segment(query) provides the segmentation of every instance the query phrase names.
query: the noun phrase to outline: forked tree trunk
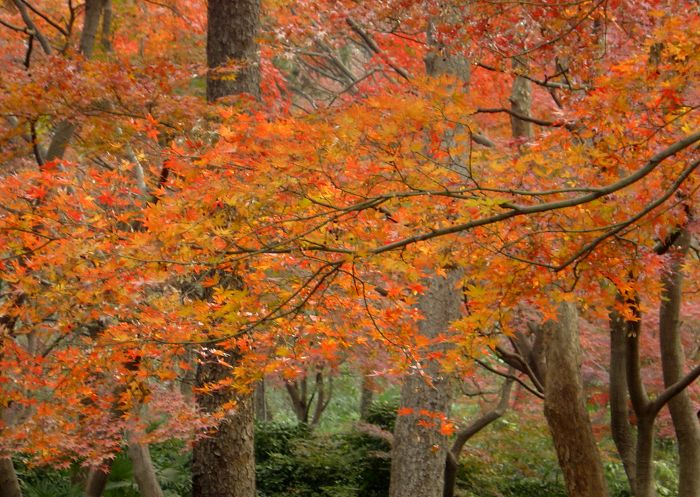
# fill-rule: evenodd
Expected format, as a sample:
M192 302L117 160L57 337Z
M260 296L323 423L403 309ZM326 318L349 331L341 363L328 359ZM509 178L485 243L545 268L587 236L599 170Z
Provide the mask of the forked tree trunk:
M474 436L503 415L507 409L509 403L513 382L512 377L506 379L502 387L500 397L496 406L492 409L486 412L466 427L458 432L452 446L447 455L445 469L445 476L443 497L454 497L456 488L458 465L460 455L466 443ZM512 375L512 368L508 373Z
M591 429L591 425L585 403L585 398L580 373L581 358L576 307L571 303L561 303L559 309L557 322L548 322L545 347L547 364L544 411L553 440L560 466L563 472L569 497L607 497L608 492L599 451Z
M663 291L660 312L660 326L659 335L664 386L667 388L677 382L684 376L685 356L681 342L680 323L680 311L682 299L682 284L683 280L682 265L689 246L689 233L683 232L676 242L677 251L672 254L673 259L668 274L662 278ZM688 392L684 390L669 401L669 407L676 435L679 457L679 497L700 497L700 424Z
M140 443L135 439L132 433L127 434L128 444L128 453L133 465L133 475L138 487L140 496L143 497L163 497L164 495L157 478L154 466L151 457L148 445Z
M397 416L393 437L390 489L389 497L441 497L443 492L445 465L447 453L447 438L439 432L439 422L431 426L420 426L419 421L434 423L435 419L420 414L421 409L432 414L447 413L451 399L449 379L441 374L439 364L432 359L421 363L422 372L416 371L405 378L401 392L400 407L412 410L410 414ZM427 289L419 299L418 306L424 317L419 323L419 333L432 339L448 329L451 322L461 317L461 294L455 291L455 286L461 275L461 271L449 270L446 278L437 276L430 278Z

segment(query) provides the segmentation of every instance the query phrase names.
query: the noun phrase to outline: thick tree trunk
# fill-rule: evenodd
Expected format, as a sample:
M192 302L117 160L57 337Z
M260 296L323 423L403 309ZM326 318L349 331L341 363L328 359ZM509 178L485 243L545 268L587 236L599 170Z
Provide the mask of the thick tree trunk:
M260 81L258 48L256 39L260 24L260 0L208 0L207 64L209 69L207 77L207 99L211 102L225 96L243 93L249 93L256 97L260 96ZM194 445L192 466L193 482L193 497L255 497L254 420L254 404L251 396L238 397L235 411L226 413L216 432L209 437L200 440ZM197 387L227 379L231 373L230 368L219 363L216 357L209 357L198 365L196 379ZM196 396L197 404L206 412L215 412L234 398L233 393L225 389L206 395L201 393ZM243 68L235 72L218 69L231 63L241 63Z
M439 423L432 426L419 426L418 421L432 422L436 420L419 414L421 410L426 410L433 414L447 413L450 401L450 380L441 374L438 362L425 360L421 366L427 378L416 372L407 376L402 387L400 404L402 408L411 409L411 414L397 417L393 438L390 490L389 497L442 497L444 482L445 462L447 454L447 438L439 432ZM433 338L448 329L451 322L460 317L462 304L459 292L455 292L455 286L461 275L460 271L450 270L446 278L433 276L428 283L428 288L419 300L418 306L424 317L419 324L419 332L424 336Z
M422 409L434 413L447 413L450 406L451 395L449 379L441 374L439 365L434 361L426 361L421 367L426 378L415 372L406 377L402 386L400 402L401 408L410 409L412 414L397 417L393 435L391 474L389 496L394 497L441 497L444 491L445 463L449 451L446 437L440 433L437 426L421 426L418 421L429 422L434 421L418 414ZM419 324L419 333L431 339L447 330L451 322L460 317L462 307L461 294L454 289L463 272L451 268L446 278L435 276L426 281L428 288L419 300L418 306L424 317ZM470 77L470 66L468 60L461 56L454 56L436 42L431 21L426 35L432 48L425 58L426 72L431 76L450 74L460 78L467 87ZM453 136L444 136L445 143L451 143Z
M11 458L7 457L2 457L0 460L0 497L21 497L22 495L16 473Z
M580 355L577 314L574 304L563 303L559 306L558 321L548 323L545 347L547 363L544 412L551 432L560 466L564 474L565 483L570 497L606 497L608 492L600 456L592 431L580 375Z
M141 497L162 497L164 495L157 478L151 457L148 445L139 443L134 438L130 432L128 435L128 450L129 456L132 462L134 478L137 484L139 491Z
M632 493L635 494L637 469L636 464L636 441L629 417L627 377L626 367L626 345L625 347L627 329L623 317L613 311L610 318L610 343L609 384L611 423L612 436L625 471Z
M208 15L207 56L209 71L207 78L207 100L214 101L225 96L246 93L258 97L260 93L259 53L256 39L260 28L260 0L208 0Z
M194 446L192 467L193 483L193 497L255 497L254 422L254 408L251 396L237 398L238 403L234 412L227 413L215 433L198 441ZM231 368L219 363L216 357L210 357L200 364L197 371L197 385L214 384L229 377ZM196 395L198 405L206 412L216 412L234 397L230 391L224 389L208 394L201 393Z
M685 356L681 342L680 323L680 311L682 299L682 283L683 279L682 266L684 258L689 246L689 235L685 231L676 242L678 248L667 274L662 280L663 290L660 311L660 330L659 335L662 367L665 387L669 387L684 377ZM679 497L700 497L700 424L687 390L683 390L669 401L669 407L677 440L679 457Z
M439 433L439 426L432 425L427 427L419 425L419 421L434 421L418 414L422 409L434 413L444 413L448 411L450 399L448 379L435 375L437 369L428 367L426 373L433 375L431 383L417 374L408 376L404 381L401 392L400 407L412 409L412 414L397 416L393 437L390 489L389 497L442 497L444 482L445 462L447 455L447 438Z

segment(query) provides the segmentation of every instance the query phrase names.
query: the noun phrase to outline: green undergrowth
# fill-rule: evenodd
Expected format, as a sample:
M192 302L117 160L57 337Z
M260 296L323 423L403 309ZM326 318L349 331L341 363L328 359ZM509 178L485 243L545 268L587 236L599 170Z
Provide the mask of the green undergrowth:
M256 425L257 484L259 497L384 497L388 495L390 460L388 443L382 439L365 434L349 423L331 430L317 429L287 421L263 423ZM521 420L512 415L494 423L468 443L459 462L457 497L566 497L562 474L558 467L546 428L541 422ZM151 446L151 453L165 497L187 497L191 496L190 457L182 443L173 441ZM80 481L84 478L84 470L77 468L62 470L43 468L30 469L18 464L17 468L25 497L76 497L81 495ZM661 441L656 450L657 489L660 497L677 495L675 445ZM130 462L123 453L115 459L105 497L139 497ZM604 443L605 466L612 497L630 497L622 466L609 453L609 443ZM390 400L373 403L369 421L388 431L392 430L395 417L396 404Z

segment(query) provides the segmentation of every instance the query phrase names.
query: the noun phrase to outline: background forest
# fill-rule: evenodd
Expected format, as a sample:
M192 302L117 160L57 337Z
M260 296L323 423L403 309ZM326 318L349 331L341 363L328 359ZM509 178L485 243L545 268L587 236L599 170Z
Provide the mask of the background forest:
M700 260L695 207L700 161L700 4L690 0L476 0L296 1L278 0L4 0L0 7L0 481L0 497L45 495L242 497L291 495L423 497L559 495L573 497L700 495L700 317L697 282Z

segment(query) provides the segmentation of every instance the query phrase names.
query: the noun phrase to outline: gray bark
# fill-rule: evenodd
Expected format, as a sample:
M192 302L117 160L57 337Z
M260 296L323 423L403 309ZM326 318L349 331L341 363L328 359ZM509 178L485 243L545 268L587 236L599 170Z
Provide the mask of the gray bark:
M611 423L611 433L633 494L635 494L637 469L636 464L636 441L633 429L630 422L628 403L628 392L626 372L626 348L625 344L627 331L624 319L618 313L612 312L610 319L610 343L609 384Z
M93 467L89 471L86 483L85 497L101 497L105 489L109 476L109 467L104 469Z
M197 441L193 449L192 474L193 478L192 497L255 497L254 430L254 408L251 396L237 398L238 403L234 412L227 413L216 431L210 435ZM222 365L214 357L199 365L197 373L197 385L204 385L218 382L229 377L230 373L229 367ZM223 389L207 394L196 394L197 403L204 412L215 412L235 397L230 391Z
M332 377L324 377L322 370L318 369L316 373L314 381L314 385L309 391L309 381L307 377L294 381L289 381L285 382L285 386L290 398L294 412L299 423L315 426L320 422L321 416L329 404L332 393ZM329 387L328 392L325 386Z
M204 412L216 412L234 398L238 403L235 411L226 413L216 432L198 441L193 448L192 474L193 478L192 497L255 497L254 420L254 404L251 396L235 397L233 393L223 388L208 395L196 394L197 403ZM260 94L260 80L258 48L256 39L260 24L260 0L208 0L207 64L207 98L211 103L221 97L248 92L257 98ZM209 357L197 366L196 384L200 386L221 381L229 377L231 373L228 367L219 363L216 357ZM217 69L232 62L243 63L242 69L233 74L229 71ZM236 361L235 352L232 361Z
M447 454L447 438L439 432L439 426L427 427L418 425L419 420L431 421L419 415L419 410L426 410L432 413L447 413L451 399L449 378L442 374L438 362L429 359L420 365L423 375L416 371L406 377L402 386L400 407L412 409L412 414L399 416L396 421L393 437L390 489L389 497L441 497L443 492L445 465ZM418 327L421 334L428 337L434 337L448 329L451 322L460 317L462 308L461 295L455 291L455 286L461 275L461 271L449 270L446 278L434 277L427 282L428 288L419 300L418 306L424 317L420 322Z
M85 58L90 59L93 53L96 35L99 26L105 0L87 0L85 6L85 17L79 45L79 51ZM62 121L57 124L52 138L47 150L45 160L49 161L63 158L66 150L76 130L76 125L67 121Z
M7 457L2 457L0 460L0 497L22 497L21 491L15 470L11 458Z
M101 36L101 44L103 48L106 52L111 52L113 48L111 43L112 25L113 14L112 5L112 0L103 0L103 14Z
M581 355L579 345L577 314L575 306L570 303L561 303L559 309L557 322L548 322L545 349L547 364L544 411L553 440L559 462L570 497L605 497L609 495L604 476L603 467L586 408L585 399L580 373Z
M677 247L668 273L662 279L663 290L660 311L660 325L659 336L662 368L665 388L669 387L684 377L685 355L681 342L680 323L680 311L682 299L682 286L683 278L682 263L689 246L689 234L684 231L676 242ZM687 390L683 390L672 398L668 404L672 419L678 445L679 461L679 497L700 497L700 423Z
M207 58L209 70L207 77L207 99L212 102L222 97L244 93L248 93L258 98L260 93L259 49L256 40L260 27L260 0L208 0L208 13ZM235 71L225 68L233 64L241 64L240 68Z
M371 378L365 374L363 374L362 377L361 389L360 406L359 410L360 420L366 421L374 398L373 382Z
M406 377L402 386L400 402L401 407L412 409L413 414L397 417L393 435L391 474L389 497L439 497L444 493L445 468L448 452L446 436L440 434L437 427L426 428L417 424L420 419L418 412L423 409L435 413L447 413L450 406L451 395L449 379L442 374L436 361L427 361L417 367L423 368L424 377L416 371ZM455 269L449 269L446 278L434 276L426 281L427 290L419 299L418 306L424 317L419 324L419 333L431 338L447 330L452 322L460 317L462 309L461 294L454 289L462 273ZM460 55L450 54L445 48L436 43L431 22L426 36L432 48L425 59L426 72L433 77L451 73L468 85L470 77L470 67L467 59ZM447 135L444 140L448 143L453 139Z
M464 446L470 439L489 425L501 417L507 410L513 383L513 378L507 378L503 384L498 402L494 408L486 412L465 428L459 431L451 448L447 455L445 469L445 479L444 484L443 497L454 497L455 493L458 466L459 458ZM512 373L512 368L508 373Z
M636 497L652 497L656 495L654 482L653 459L654 421L658 410L653 410L642 379L639 346L641 327L641 315L637 320L628 322L626 328L626 357L625 364L627 372L626 379L631 402L638 420L637 427L636 467L635 492Z
M258 384L254 392L254 407L256 420L261 421L270 421L272 418L270 410L267 402L266 393L266 383L263 377Z
M79 46L80 53L86 58L91 58L94 50L96 35L99 27L105 0L87 0L85 4L85 15L83 28L81 35Z
M133 474L141 497L163 497L163 492L158 481L151 457L148 445L139 443L134 438L133 434L129 433L127 436L128 440L128 453L133 465Z
M511 110L520 115L525 116L529 116L531 111L531 82L525 78L520 76L516 76L513 83L510 99L511 105ZM513 137L527 140L532 138L533 134L533 126L531 122L523 120L511 115L511 125ZM513 68L517 71L527 72L527 65L523 62L517 59L513 59Z

